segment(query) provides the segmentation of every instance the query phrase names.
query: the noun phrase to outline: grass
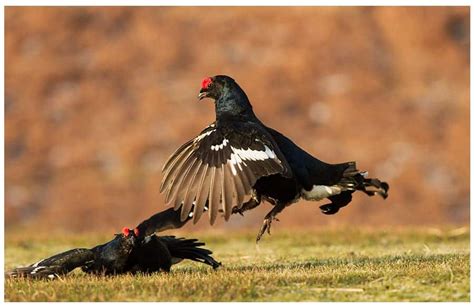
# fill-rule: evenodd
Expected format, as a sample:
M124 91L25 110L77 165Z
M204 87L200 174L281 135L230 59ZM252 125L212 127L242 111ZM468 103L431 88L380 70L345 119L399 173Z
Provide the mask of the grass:
M5 301L12 301L470 301L470 289L469 270L470 266L469 227L451 230L429 229L395 230L354 230L350 229L323 231L286 231L275 228L273 235L264 237L261 243L256 247L253 233L224 232L216 230L212 233L187 234L186 237L197 237L206 242L206 246L214 251L214 256L225 265L215 271L203 265L191 262L184 262L172 268L171 274L160 273L149 275L106 277L88 276L77 270L60 280L51 281L5 280ZM6 234L5 267L9 269L15 266L28 264L55 253L74 247L88 247L108 240L108 237L93 235L72 236L36 235L32 234L14 235Z

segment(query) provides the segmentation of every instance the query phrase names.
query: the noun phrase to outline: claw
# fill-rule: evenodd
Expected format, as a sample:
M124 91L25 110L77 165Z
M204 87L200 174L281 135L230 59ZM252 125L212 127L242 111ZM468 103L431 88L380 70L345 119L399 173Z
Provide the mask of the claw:
M277 203L277 205L266 215L261 228L258 234L256 239L257 243L259 242L266 230L268 234L270 234L270 230L272 221L274 220L279 221L276 217L285 207L287 205L284 203Z
M270 232L272 220L274 220L274 219L278 221L276 218L265 218L262 226L257 236L256 240L257 244L261 239L265 232L266 231L270 236L271 234Z

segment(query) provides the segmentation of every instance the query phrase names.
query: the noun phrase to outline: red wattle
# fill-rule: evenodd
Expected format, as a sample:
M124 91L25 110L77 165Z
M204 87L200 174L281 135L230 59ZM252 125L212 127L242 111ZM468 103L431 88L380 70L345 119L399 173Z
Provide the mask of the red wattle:
M204 78L201 84L201 88L203 89L207 89L210 84L212 83L212 79L209 77L205 77L207 78Z
M125 227L122 229L122 233L126 236L128 236L130 232L130 229Z

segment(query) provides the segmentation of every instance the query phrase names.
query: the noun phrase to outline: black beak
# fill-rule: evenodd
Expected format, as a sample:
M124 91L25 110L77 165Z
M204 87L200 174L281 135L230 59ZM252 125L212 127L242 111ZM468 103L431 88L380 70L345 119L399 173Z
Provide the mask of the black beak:
M201 100L206 97L207 97L208 92L207 94L206 90L202 89L201 89L198 96L198 99Z

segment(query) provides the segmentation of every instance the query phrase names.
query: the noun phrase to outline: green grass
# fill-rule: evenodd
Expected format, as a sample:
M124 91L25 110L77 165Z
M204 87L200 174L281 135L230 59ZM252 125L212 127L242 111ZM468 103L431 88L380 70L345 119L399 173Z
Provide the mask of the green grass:
M217 231L197 234L174 233L189 237L197 237L206 242L206 246L213 250L215 258L224 263L223 267L215 271L203 265L191 262L184 262L172 268L171 274L160 273L149 275L106 277L88 276L77 270L60 280L52 281L5 280L5 301L12 301L470 301L469 270L470 266L469 229L443 230L431 229L368 231L346 229L325 231L286 231L275 228L273 236L265 236L257 248L254 241L255 234ZM6 234L5 268L28 264L55 253L74 247L89 247L110 239L103 236L86 235L74 236L34 235L30 234L16 235Z

